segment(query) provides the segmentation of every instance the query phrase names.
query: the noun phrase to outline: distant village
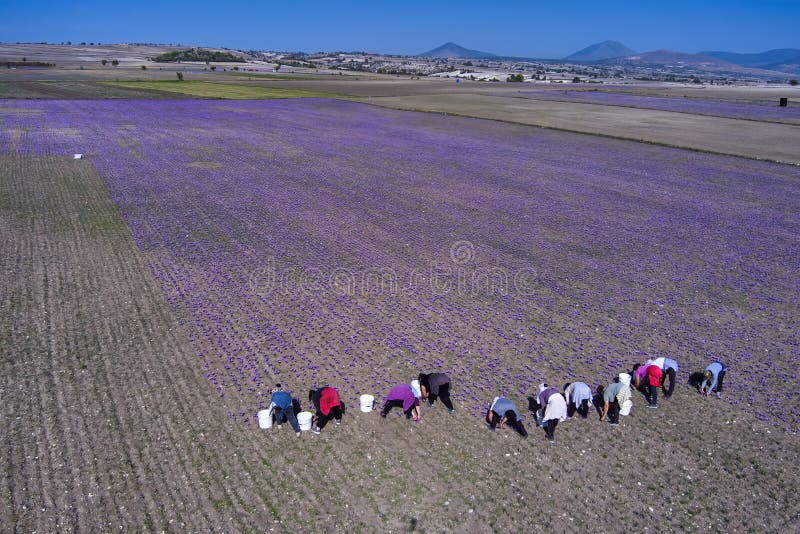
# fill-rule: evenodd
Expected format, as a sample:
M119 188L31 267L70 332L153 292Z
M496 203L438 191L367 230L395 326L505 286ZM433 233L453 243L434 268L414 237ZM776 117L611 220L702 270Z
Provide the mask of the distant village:
M490 82L513 82L551 84L565 83L616 84L638 81L657 81L705 84L762 83L766 82L787 83L784 79L771 79L765 76L738 71L725 72L718 69L710 70L699 65L676 62L672 65L638 65L603 63L560 62L553 60L526 60L502 58L450 58L386 55L361 52L318 53L314 54L248 51L249 58L273 63L286 72L296 72L330 70L409 76L424 76Z

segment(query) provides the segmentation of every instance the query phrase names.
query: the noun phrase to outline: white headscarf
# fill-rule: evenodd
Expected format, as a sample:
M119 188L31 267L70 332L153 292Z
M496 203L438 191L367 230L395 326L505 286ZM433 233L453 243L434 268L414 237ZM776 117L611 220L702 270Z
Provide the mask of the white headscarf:
M619 381L625 385L630 387L631 379L631 375L627 373L620 373L619 376Z
M412 389L413 393L416 398L420 398L421 397L421 393L420 384L418 380L412 380L411 384L410 385Z

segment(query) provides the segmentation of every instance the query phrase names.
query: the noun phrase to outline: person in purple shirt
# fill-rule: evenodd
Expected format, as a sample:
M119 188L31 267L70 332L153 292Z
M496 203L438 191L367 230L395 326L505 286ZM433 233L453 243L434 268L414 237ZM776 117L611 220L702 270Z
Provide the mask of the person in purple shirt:
M419 408L419 399L416 397L412 388L409 384L402 384L392 388L387 396L381 413L381 417L385 418L390 410L395 407L401 407L407 418L419 421L421 417L421 412Z

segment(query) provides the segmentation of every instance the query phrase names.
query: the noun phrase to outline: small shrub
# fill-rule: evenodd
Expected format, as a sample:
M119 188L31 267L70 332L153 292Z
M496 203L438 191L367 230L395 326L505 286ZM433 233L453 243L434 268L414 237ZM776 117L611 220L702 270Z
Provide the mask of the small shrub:
M183 73L179 72L176 73L176 74L178 81L183 81Z

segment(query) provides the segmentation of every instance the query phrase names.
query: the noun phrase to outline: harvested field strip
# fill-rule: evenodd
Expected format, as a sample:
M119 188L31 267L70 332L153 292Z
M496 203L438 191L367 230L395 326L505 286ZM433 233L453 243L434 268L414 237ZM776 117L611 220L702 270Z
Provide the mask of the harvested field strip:
M4 206L2 221L4 251L0 271L9 281L0 294L4 314L0 317L2 396L7 424L0 460L6 477L2 493L9 507L0 522L30 531L111 530L117 525L141 528L165 528L170 520L200 527L229 524L210 504L212 497L195 469L181 470L182 464L198 462L212 469L225 469L212 457L187 450L194 440L186 439L185 421L192 420L202 429L204 414L213 423L215 410L197 386L206 380L191 367L192 356L184 342L175 338L176 327L112 202L90 163L58 158L11 157L2 157L0 184ZM76 211L84 207L116 218L118 224L98 228L90 222L83 224ZM193 503L199 507L188 514L175 503ZM65 220L76 223L55 231Z
M12 82L0 81L0 99L96 99L119 98L174 99L195 98L190 95L185 95L178 93L145 88L133 88L117 87L98 81L18 81Z
M133 89L149 89L183 94L201 98L243 100L298 98L304 98L325 96L330 97L339 95L294 89L285 89L252 85L241 85L211 82L185 80L187 81L103 82L112 86Z

